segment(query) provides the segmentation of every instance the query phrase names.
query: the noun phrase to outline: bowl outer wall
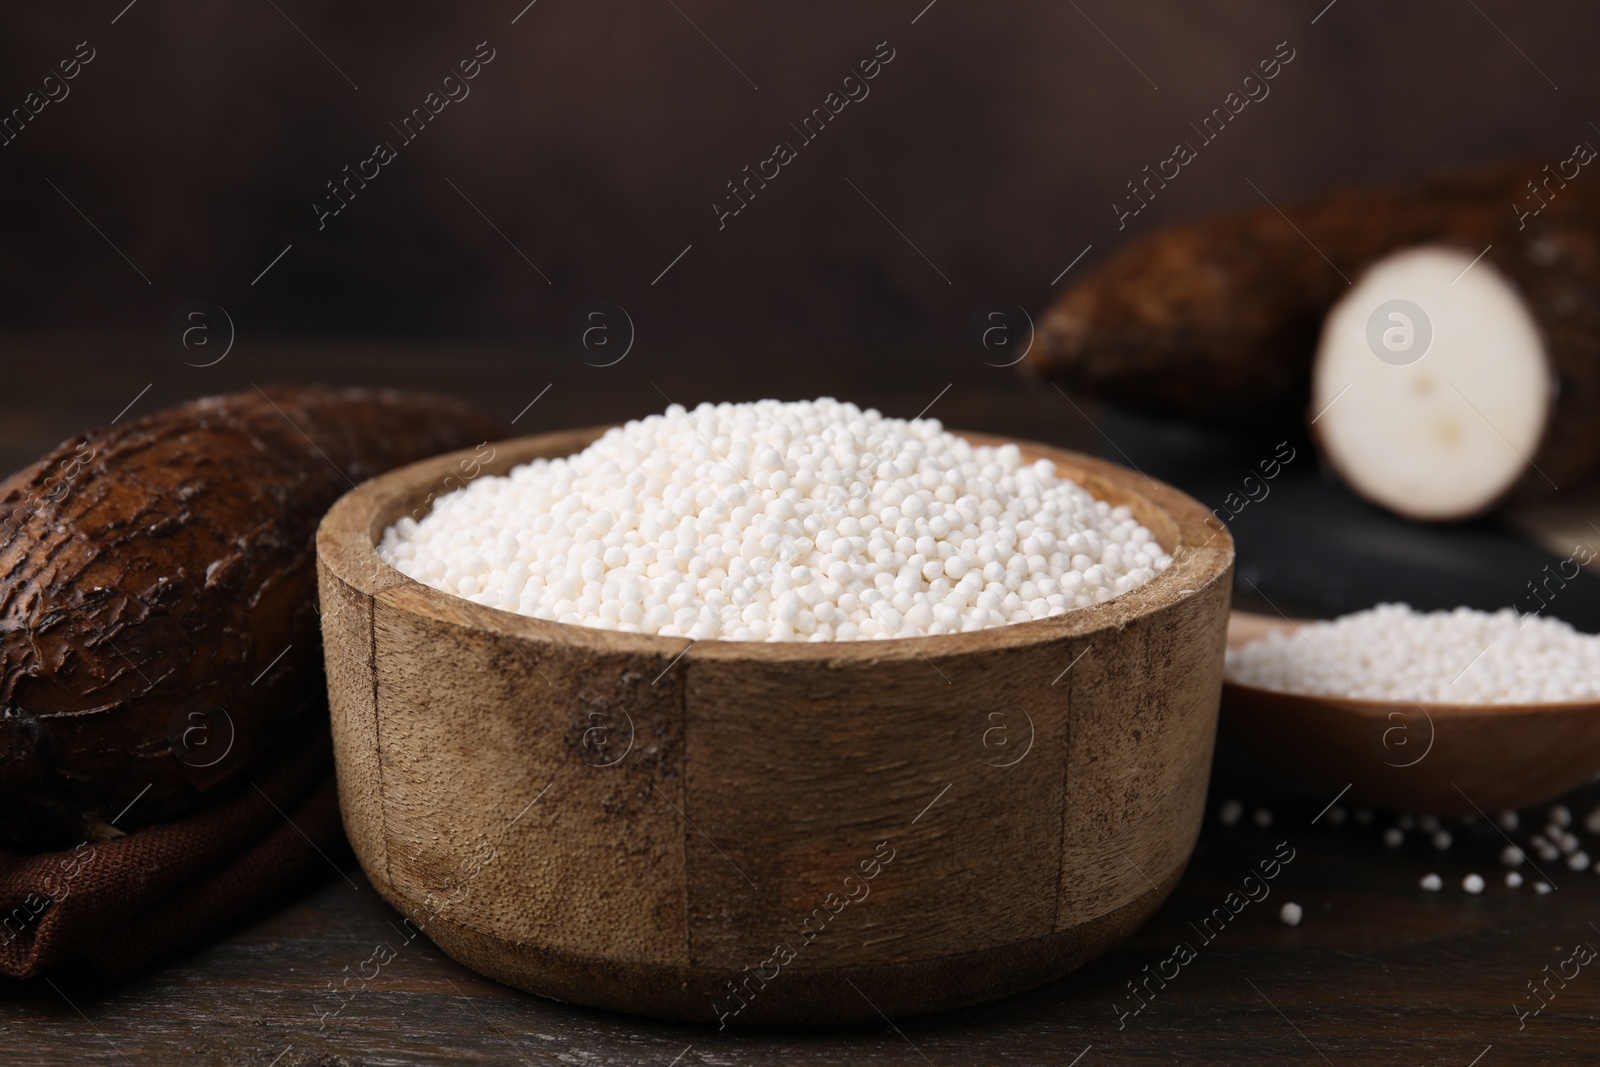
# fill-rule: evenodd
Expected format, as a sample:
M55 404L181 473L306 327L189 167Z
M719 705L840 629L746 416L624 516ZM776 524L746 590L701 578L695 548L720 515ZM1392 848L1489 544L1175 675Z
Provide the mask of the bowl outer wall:
M570 455L606 429L598 428L514 440L429 460L367 482L336 504L318 532L319 578L342 812L360 862L382 894L446 949L494 978L565 1000L709 1022L745 1002L735 1021L833 1021L970 1004L1063 974L1124 936L1170 892L1199 832L1215 729L1231 583L1233 542L1198 503L1170 488L1098 459L1019 441L1029 459L1048 458L1102 499L1128 504L1176 559L1167 572L1113 601L1053 618L942 637L819 644L700 641L587 629L497 611L426 587L382 563L373 547L385 526L455 484L541 456Z

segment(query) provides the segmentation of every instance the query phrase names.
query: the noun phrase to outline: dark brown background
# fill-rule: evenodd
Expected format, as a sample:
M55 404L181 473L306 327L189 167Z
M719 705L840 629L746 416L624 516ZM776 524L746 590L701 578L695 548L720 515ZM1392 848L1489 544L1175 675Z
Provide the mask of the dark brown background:
M0 41L0 108L11 108L84 39L98 51L63 102L50 105L0 156L0 192L9 206L0 258L3 326L31 330L110 328L159 333L187 299L226 306L244 340L281 332L495 339L530 353L564 347L567 322L580 303L602 297L628 308L641 338L628 372L702 355L759 363L762 374L740 376L741 391L836 392L840 371L865 358L914 374L939 361L975 374L963 337L973 310L996 298L1038 309L1058 273L1091 242L1080 271L1113 251L1119 236L1110 204L1145 164L1154 164L1283 40L1296 50L1294 61L1128 230L1258 201L1249 180L1280 204L1334 182L1382 178L1525 151L1563 158L1575 141L1593 136L1593 63L1600 13L1585 3L1442 0L1385 4L1339 0L1312 26L1327 0L1046 4L939 0L911 25L927 0L789 5L673 0L539 0L512 26L525 0L466 4L255 0L206 6L141 0L111 25L126 0L12 7ZM358 162L455 64L486 39L498 52L461 103L453 104L321 233L310 207L343 166ZM851 105L722 233L710 205L745 163L753 165L884 39L897 50L863 102ZM151 280L149 286L45 181L56 184ZM453 181L554 284L547 283L448 184ZM937 267L913 250L848 183L853 182ZM290 242L295 248L254 288L249 282ZM803 364L805 376L773 374L778 358ZM689 243L695 247L653 288L649 283Z

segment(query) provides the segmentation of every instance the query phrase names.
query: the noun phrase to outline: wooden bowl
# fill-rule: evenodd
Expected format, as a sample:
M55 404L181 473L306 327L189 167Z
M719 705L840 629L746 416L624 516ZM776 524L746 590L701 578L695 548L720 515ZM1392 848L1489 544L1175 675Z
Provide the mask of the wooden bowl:
M949 1009L1002 996L1063 976L1127 935L1158 907L1182 873L1202 822L1221 682L1233 555L1232 540L1205 527L1206 510L1179 492L1088 456L1022 443L1029 461L1045 457L1102 499L1130 506L1176 560L1164 574L1113 601L1057 617L958 635L824 644L702 641L574 627L486 608L419 584L381 562L373 547L387 526L470 476L579 450L604 431L599 428L499 442L487 453L446 455L373 479L337 502L317 533L321 607L342 813L358 858L379 892L453 958L495 979L554 999L644 1014L710 1022L843 1022Z
M1445 704L1371 700L1290 694L1224 681L1221 722L1226 733L1267 761L1315 786L1334 792L1350 787L1348 798L1407 812L1446 814L1489 814L1531 805L1563 794L1600 773L1600 704L1593 701L1528 705ZM1234 649L1275 631L1292 631L1298 622L1234 611L1227 642Z

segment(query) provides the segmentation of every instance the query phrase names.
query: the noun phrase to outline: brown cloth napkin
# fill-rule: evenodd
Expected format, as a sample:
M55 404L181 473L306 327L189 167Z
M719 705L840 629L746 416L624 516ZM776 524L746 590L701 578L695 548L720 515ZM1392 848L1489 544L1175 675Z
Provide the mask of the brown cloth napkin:
M325 728L287 755L275 767L201 811L178 820L146 827L126 836L52 853L20 855L0 849L0 975L26 979L66 965L83 966L110 981L126 976L259 909L292 886L324 871L347 853L337 802L329 736Z

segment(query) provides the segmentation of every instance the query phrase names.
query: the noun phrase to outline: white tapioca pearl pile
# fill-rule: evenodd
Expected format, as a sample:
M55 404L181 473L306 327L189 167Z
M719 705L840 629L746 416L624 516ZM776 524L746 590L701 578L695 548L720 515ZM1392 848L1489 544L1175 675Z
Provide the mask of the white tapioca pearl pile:
M1272 690L1367 699L1472 704L1520 704L1600 699L1600 638L1579 633L1562 621L1518 614L1509 608L1491 614L1461 607L1449 612L1419 613L1405 605L1387 604L1332 620L1299 626L1299 632L1279 632L1227 653L1226 677L1239 683Z
M437 501L423 521L403 518L383 534L382 558L416 580L485 605L570 624L698 639L839 641L955 633L1051 616L1104 601L1149 581L1172 561L1127 507L1110 507L1042 461L1026 465L1017 446L973 446L932 419L901 420L826 398L814 401L682 406L615 428L575 456L530 462L501 477L484 477Z

